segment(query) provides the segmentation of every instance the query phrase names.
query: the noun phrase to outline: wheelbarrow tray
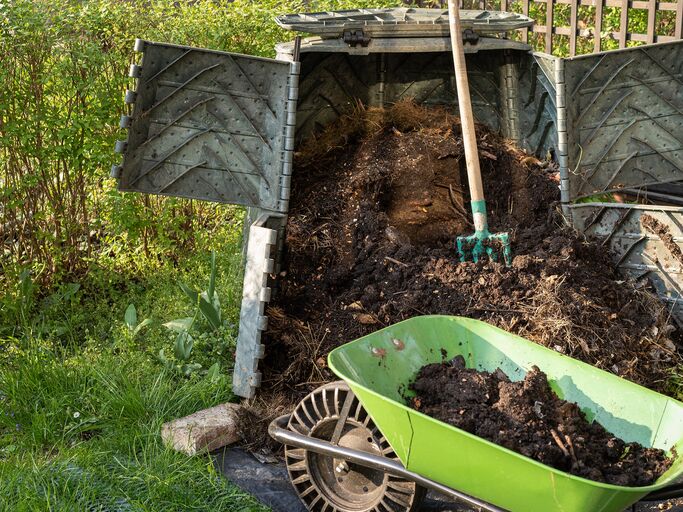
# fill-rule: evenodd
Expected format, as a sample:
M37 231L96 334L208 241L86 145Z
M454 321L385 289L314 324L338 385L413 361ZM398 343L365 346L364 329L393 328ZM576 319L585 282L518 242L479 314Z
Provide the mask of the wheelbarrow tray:
M596 421L621 439L668 451L674 446L679 454L683 452L683 404L677 401L480 321L458 316L416 316L334 349L328 356L329 367L350 386L407 469L444 485L514 512L577 512L620 511L652 492L673 483L683 475L682 457L678 455L671 468L652 485L645 487L623 487L584 479L550 467L407 407L405 397L410 395L408 387L422 366L462 355L470 368L492 371L499 367L513 380L520 380L534 364L547 374L551 387L561 398L578 404L589 419Z

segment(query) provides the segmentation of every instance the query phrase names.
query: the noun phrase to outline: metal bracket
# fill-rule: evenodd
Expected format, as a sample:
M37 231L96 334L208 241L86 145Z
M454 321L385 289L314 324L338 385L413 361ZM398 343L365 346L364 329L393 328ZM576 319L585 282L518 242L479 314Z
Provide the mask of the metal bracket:
M471 29L465 29L462 34L463 40L463 41L474 45L478 43L480 37L478 33Z
M366 36L363 30L344 30L342 37L343 41L352 47L356 47L359 43L363 47L367 47L371 40L370 36Z

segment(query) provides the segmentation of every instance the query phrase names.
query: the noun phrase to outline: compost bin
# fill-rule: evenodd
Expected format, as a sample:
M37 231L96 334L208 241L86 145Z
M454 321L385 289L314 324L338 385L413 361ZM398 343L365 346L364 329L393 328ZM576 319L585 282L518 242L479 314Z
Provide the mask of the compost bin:
M261 337L267 326L266 306L272 297L273 276L279 273L290 195L294 145L331 124L358 102L371 107L386 107L408 97L423 105L457 105L445 11L404 8L282 16L276 21L283 27L320 35L277 46L277 60L139 40L135 47L143 59L129 70L137 85L125 95L130 112L121 118L121 127L129 129L127 140L116 143L124 162L111 168L121 190L168 195L243 205L247 207L244 285L234 377L234 393L251 398L260 382L259 361L265 353ZM553 158L559 164L561 200L566 218L579 230L602 239L618 267L636 278L648 276L676 319L683 319L680 290L683 256L677 244L681 241L683 202L677 188L683 166L683 41L655 44L564 59L531 51L529 46L500 36L501 32L530 25L532 21L520 15L482 11L463 11L468 73L476 119L536 156ZM628 199L622 203L612 201L615 192Z

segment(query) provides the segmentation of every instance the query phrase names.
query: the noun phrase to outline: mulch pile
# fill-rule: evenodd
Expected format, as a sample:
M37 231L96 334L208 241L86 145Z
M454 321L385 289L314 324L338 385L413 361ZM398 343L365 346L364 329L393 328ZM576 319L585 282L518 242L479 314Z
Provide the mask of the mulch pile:
M663 450L644 447L637 443L626 443L608 432L599 424L589 422L576 404L562 400L551 390L546 375L536 367L532 368L522 381L513 382L499 369L492 373L466 368L464 358L460 355L451 361L426 365L421 369L410 388L417 393L409 402L414 409L555 468L592 480L623 486L648 486L670 467L673 461Z
M559 210L559 179L556 166L528 155L481 125L476 128L491 232L509 231L514 255L511 268L495 262L460 263L455 256L455 236L473 233L459 120L442 108L425 108L406 100L387 110L358 108L301 145L295 157L283 272L276 277L277 292L268 310L269 326L264 341L266 349L260 395L266 403L276 395L292 403L322 383L335 378L326 365L326 355L332 348L396 322L421 314L451 314L477 318L651 388L666 392L671 371L682 361L673 341L678 334L665 307L652 293L646 281L634 283L617 274L609 255L599 243L587 241L571 229Z

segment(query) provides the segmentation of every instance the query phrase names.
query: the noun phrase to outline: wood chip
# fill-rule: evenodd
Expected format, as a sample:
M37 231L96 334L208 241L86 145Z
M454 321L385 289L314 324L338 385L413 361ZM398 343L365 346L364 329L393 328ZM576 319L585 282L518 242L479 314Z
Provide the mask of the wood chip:
M362 314L355 315L355 319L361 324L365 325L369 325L378 323L378 321L373 315L365 313L360 313Z
M363 307L360 301L355 301L347 306L347 309L353 311L362 311L363 309Z

